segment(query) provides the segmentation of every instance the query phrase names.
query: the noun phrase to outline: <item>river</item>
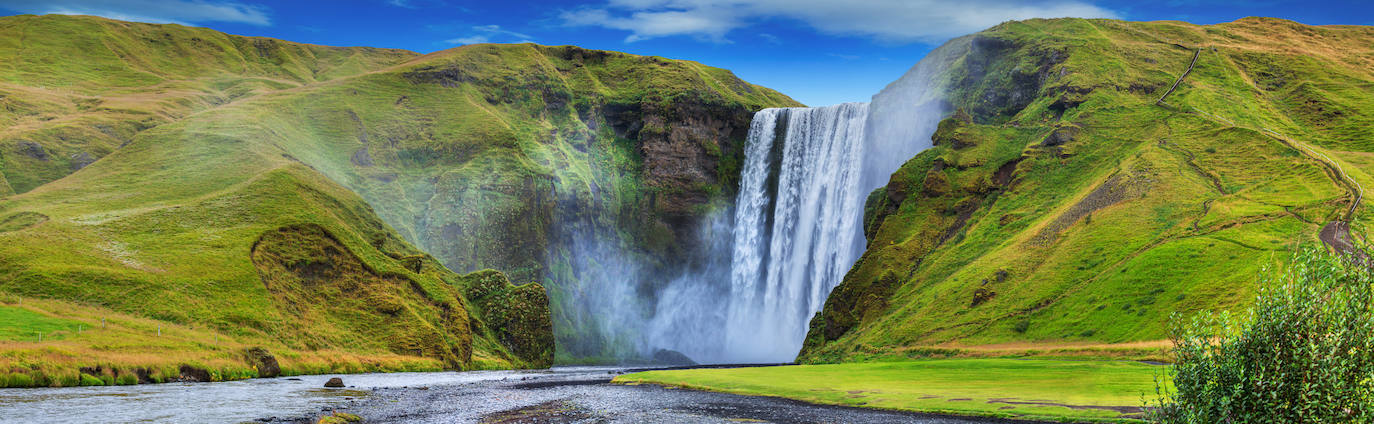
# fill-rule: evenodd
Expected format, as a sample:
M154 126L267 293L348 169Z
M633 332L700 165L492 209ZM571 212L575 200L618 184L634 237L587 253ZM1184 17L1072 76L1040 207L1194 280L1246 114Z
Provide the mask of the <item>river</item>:
M612 376L634 370L618 367L559 367L547 370L321 375L211 383L180 383L122 386L22 389L0 389L0 423L188 423L309 422L333 409L362 416L366 423L482 422L487 423L723 423L747 421L785 423L897 423L964 424L1002 422L998 420L941 416L818 405L776 398L744 396L666 388L652 385L632 386L609 384ZM348 387L333 390L321 387L331 377L341 377Z

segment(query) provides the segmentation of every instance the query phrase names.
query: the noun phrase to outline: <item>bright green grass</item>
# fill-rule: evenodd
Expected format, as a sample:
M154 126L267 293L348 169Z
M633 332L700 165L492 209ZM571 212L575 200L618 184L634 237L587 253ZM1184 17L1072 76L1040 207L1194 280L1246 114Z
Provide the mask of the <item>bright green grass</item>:
M963 55L945 74L953 103L972 117L955 132L941 132L961 142L936 145L905 164L875 199L892 199L869 218L869 249L832 294L798 359L813 363L921 356L927 347L1016 344L1028 349L1090 343L1163 342L1171 313L1235 309L1249 300L1259 268L1277 263L1299 244L1316 242L1317 230L1350 207L1350 191L1318 162L1264 132L1268 128L1329 155L1352 178L1369 188L1370 145L1363 134L1374 115L1374 98L1369 91L1374 75L1353 61L1370 53L1374 27L1312 27L1278 19L1249 18L1207 27L1183 23L1066 19L1010 22L940 48L943 54ZM1163 107L1154 103L1187 66L1198 48L1203 49L1196 66ZM1073 141L1049 149L1041 143L1049 134L1065 127L1078 129ZM1035 96L1019 108L987 100L1020 89ZM988 187L1002 164L1018 159L1008 185ZM1125 194L1109 201L1097 190L1115 181ZM936 159L948 165L934 171Z
M80 323L74 321L51 317L17 306L0 306L0 340L21 340L36 341L41 333L43 339L48 340L60 339L75 333L79 330Z
M950 359L898 362L859 363L725 369L702 369L643 372L616 377L614 382L625 384L649 383L747 395L777 396L816 403L950 414L1043 419L1069 418L1079 420L1130 420L1136 412L1123 413L1108 407L1140 408L1145 395L1155 393L1155 377L1163 368L1136 362L991 359Z

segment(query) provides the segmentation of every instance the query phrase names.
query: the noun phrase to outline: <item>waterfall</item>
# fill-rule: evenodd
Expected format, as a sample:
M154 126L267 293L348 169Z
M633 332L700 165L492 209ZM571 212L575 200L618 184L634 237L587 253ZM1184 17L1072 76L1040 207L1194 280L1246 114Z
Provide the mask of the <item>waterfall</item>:
M871 103L847 103L828 107L765 109L755 113L746 142L739 189L733 211L716 211L703 228L703 238L711 241L711 263L703 269L674 277L657 295L657 303L647 329L647 347L677 350L702 363L784 362L793 360L803 343L811 317L822 308L827 297L861 255L866 243L862 231L863 205L870 191L886 185L891 174L908 160L929 146L939 119L949 113L939 76L969 49L970 37L949 41L871 99Z
M864 156L864 129L868 113L867 103L849 103L826 107L810 108L765 109L756 114L749 133L736 208L729 306L725 330L727 351L738 361L791 361L805 336L810 316L822 307L826 296L838 284L863 249L860 222L865 193L860 186Z

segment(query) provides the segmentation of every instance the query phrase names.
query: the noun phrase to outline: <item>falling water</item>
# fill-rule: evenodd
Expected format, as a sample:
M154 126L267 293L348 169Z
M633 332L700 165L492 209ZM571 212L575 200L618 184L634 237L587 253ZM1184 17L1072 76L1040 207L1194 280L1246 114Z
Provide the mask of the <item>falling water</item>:
M804 338L809 317L822 306L826 297L862 251L860 223L864 194L859 187L864 153L864 128L868 112L867 103L849 103L826 107L812 108L765 109L756 114L750 131L737 206L726 342L738 359L753 361L790 361ZM780 132L783 142L775 143Z
M862 253L865 245L861 224L864 202L871 190L887 185L889 176L914 155L931 146L931 138L940 118L949 113L938 78L970 46L967 38L957 39L936 50L867 103L847 103L828 107L764 109L754 115L747 141L731 228L729 211L717 211L703 228L714 262L704 268L675 277L657 295L657 303L647 329L647 349L673 349L702 362L783 362L793 360L803 343L811 317L822 308L827 297Z

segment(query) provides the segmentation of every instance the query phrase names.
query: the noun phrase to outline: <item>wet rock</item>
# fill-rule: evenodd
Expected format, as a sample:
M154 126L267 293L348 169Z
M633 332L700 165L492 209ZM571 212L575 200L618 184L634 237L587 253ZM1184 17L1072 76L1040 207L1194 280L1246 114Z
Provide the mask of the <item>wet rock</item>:
M246 354L250 363L257 369L259 378L270 378L280 376L280 367L278 362L272 354L264 348L260 347L254 347L246 350Z
M345 386L341 378L337 377L333 377L324 383L324 387L331 388L341 388Z
M657 349L652 356L652 360L656 363L666 365L696 365L699 364L687 356L677 351L665 349Z
M137 377L139 384L147 384L154 383L151 370L147 368L139 367L132 370Z

